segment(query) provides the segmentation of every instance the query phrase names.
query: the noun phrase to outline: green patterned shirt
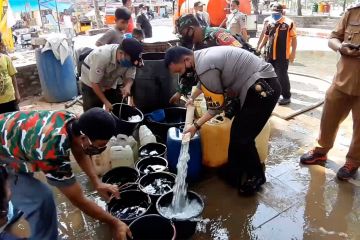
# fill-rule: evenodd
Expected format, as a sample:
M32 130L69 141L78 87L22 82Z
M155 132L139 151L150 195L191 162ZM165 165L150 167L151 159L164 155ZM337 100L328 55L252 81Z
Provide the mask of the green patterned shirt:
M31 173L41 171L45 173L49 183L56 186L69 185L75 182L75 178L70 165L70 144L66 126L68 122L73 120L77 117L70 112L64 111L20 111L0 115L0 127L1 131L0 138L0 163L6 164L10 168L20 173Z

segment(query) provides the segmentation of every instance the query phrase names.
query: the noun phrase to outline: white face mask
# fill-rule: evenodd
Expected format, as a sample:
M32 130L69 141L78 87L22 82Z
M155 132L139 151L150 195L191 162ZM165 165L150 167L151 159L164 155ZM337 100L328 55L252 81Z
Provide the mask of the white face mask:
M143 10L141 11L143 14L147 14L147 10Z
M232 12L230 13L235 13L239 10L235 9L230 11Z

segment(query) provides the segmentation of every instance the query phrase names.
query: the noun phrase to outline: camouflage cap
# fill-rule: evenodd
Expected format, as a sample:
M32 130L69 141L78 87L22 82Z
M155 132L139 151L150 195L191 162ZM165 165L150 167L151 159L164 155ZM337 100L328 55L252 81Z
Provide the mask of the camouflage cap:
M176 22L177 32L181 33L183 30L189 27L200 27L200 24L193 14L183 14Z

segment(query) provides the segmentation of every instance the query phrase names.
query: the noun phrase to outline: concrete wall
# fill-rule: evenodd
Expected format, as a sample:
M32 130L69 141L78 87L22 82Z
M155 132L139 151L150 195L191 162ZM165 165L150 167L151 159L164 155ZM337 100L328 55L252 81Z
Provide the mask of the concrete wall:
M38 95L41 95L41 87L38 72L36 65L37 64L32 64L25 66L17 67L18 72L16 76L17 80L17 84L19 89L20 95L22 99Z

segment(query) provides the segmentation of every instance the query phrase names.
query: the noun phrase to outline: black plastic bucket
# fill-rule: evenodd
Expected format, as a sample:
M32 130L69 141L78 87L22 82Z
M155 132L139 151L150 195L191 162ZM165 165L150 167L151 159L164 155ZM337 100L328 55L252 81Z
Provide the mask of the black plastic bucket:
M149 210L151 206L151 200L149 196L141 191L137 190L129 190L120 192L120 198L118 199L113 198L107 205L107 210L115 217L129 224L134 220L146 214Z
M154 121L149 118L146 118L145 123L152 132L155 136L156 135L160 137L162 142L165 143L166 141L168 129L172 127L180 127L185 125L186 113L186 108L178 107L171 107L169 108L165 108L164 110L165 114L165 118L164 121L158 122Z
M157 109L169 107L169 100L176 91L177 84L178 78L176 74L171 74L164 64L165 52L155 52L153 53L144 53L142 57L144 61L144 67L136 69L136 75L132 89L135 103L138 108L145 113L151 112Z
M133 236L133 240L176 240L176 229L173 223L169 220L158 215L152 214L154 215L148 215L140 217L132 222L129 226Z
M156 157L146 157L137 162L135 168L139 171L141 175L144 175L155 172L162 172L167 170L168 168L168 163L166 159L162 157L154 156Z
M201 215L204 208L204 203L202 198L196 193L192 191L188 191L187 196L190 201L192 200L196 200L201 206L201 211L200 211L196 214L190 218L186 219L177 219L173 218L171 219L174 223L177 231L177 235L178 239L189 239L196 231L197 219L195 219ZM171 204L173 197L173 192L170 192L163 195L157 200L156 205L157 212L162 216L166 218L166 216L161 212L160 208L165 206L169 206L169 204Z
M154 204L154 206L156 202L159 197L164 194L168 192L171 192L174 185L176 176L174 174L166 172L157 172L155 173L151 173L144 176L139 180L139 186L140 190L149 195L151 198ZM148 185L153 183L156 181L160 181L163 183L168 185L167 187L163 187L166 185L162 185L162 187L158 189L159 188L155 188L156 192L152 192L153 189L149 188L151 189L146 188Z
M116 117L118 122L116 135L119 134L124 134L128 136L132 135L134 131L138 128L139 124L143 121L144 117L143 113L138 109L135 107L131 107L130 105L122 103L117 103L113 105L113 107L112 114ZM140 116L141 120L134 122L129 121L129 118L136 115Z
M167 152L167 146L161 143L149 143L145 145L140 147L139 150L139 158L141 159L147 157L154 157L156 156L161 157L165 157L165 156Z
M137 183L139 179L140 175L138 171L136 169L129 167L117 167L107 172L102 178L102 182L112 184L116 184L118 185L120 190L124 190L133 189L134 187L132 183Z

